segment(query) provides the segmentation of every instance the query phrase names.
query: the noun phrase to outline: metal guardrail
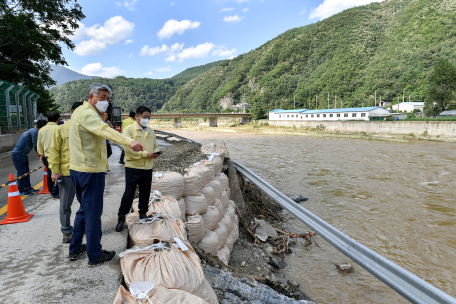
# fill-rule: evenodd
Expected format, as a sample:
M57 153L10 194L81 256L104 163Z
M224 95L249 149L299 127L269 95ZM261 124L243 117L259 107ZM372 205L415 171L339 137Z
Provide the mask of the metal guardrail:
M257 186L269 196L319 235L329 243L366 270L412 303L421 304L456 304L456 299L452 297L380 255L364 246L327 223L287 197L249 169L235 161L238 171Z

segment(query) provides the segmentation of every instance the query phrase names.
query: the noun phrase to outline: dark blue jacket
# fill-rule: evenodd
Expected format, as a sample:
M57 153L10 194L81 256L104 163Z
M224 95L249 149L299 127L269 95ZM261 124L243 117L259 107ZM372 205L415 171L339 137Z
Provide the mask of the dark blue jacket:
M32 128L23 133L13 150L12 152L19 153L20 153L26 156L30 153L33 148L37 149L38 128Z

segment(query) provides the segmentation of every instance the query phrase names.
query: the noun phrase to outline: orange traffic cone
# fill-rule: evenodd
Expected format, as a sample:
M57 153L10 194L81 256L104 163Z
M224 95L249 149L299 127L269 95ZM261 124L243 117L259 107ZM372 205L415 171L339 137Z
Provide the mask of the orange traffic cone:
M43 188L38 194L50 194L48 187L47 180L47 168L45 165L44 169L44 173Z
M5 219L0 223L0 225L17 223L29 221L34 214L30 214L26 213L24 207L16 182L14 182L14 177L12 173L9 176L10 185L9 183L8 198L8 204L7 215Z

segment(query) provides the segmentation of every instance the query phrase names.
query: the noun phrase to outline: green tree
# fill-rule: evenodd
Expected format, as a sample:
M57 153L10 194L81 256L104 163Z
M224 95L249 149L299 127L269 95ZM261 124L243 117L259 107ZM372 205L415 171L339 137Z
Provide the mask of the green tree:
M68 65L62 55L61 44L72 50L75 46L69 37L78 27L78 22L85 17L79 4L74 0L0 0L0 78L27 87L40 95L37 106L39 112L45 113L50 110L58 107L46 88L56 83L50 76L50 67L49 62L59 65Z
M451 101L454 101L456 96L456 65L453 64L447 59L440 58L437 62L430 77L427 91L426 104L426 114L429 116L435 116L444 111L454 107Z
M256 102L252 107L250 110L251 110L251 115L253 119L261 119L266 118L266 111L263 104L259 102Z

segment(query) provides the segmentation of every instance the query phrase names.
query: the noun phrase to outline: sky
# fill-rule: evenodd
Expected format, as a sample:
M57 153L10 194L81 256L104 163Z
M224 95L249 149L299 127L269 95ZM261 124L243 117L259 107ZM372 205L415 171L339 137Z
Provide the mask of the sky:
M253 50L287 30L319 21L348 8L375 2L371 0L202 0L195 1L188 0L78 0L86 17L81 21L79 28L71 38L77 47L73 50L63 48L63 54L70 68L85 75L108 77L120 76L139 78L169 78L188 68L224 59L228 59Z

